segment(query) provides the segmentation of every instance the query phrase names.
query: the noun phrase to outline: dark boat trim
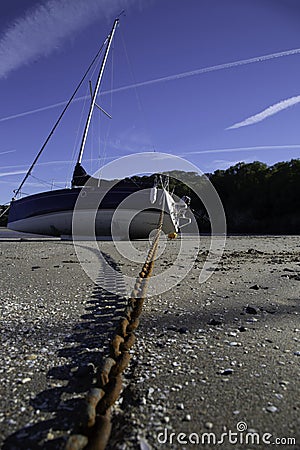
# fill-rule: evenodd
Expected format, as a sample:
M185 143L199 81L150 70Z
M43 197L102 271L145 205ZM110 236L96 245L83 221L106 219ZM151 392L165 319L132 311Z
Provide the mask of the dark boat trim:
M95 196L99 197L105 195L102 200L100 205L100 209L116 209L120 202L139 189L130 187L122 188L118 186L106 193L106 189L96 188L86 189L83 191L79 188L56 190L35 194L13 201L11 205L8 222L14 222L18 220L46 214L53 212L65 211L74 209L76 202L81 191L85 196L85 200L82 204L85 210L95 206Z

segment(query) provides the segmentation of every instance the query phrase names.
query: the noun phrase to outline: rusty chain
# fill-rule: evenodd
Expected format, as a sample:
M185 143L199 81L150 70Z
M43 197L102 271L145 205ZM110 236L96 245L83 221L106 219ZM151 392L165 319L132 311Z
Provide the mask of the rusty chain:
M156 233L143 266L137 278L129 299L110 344L109 356L104 359L101 367L97 368L96 384L91 388L86 397L85 402L85 407L80 426L80 434L75 434L70 436L66 445L65 450L104 450L108 442L110 435L112 426L111 421L111 408L119 396L122 390L122 374L128 366L131 358L129 351L135 342L135 331L139 324L139 320L146 295L148 282L153 270L155 257L156 255L163 224L164 212L164 205L163 205L160 216Z

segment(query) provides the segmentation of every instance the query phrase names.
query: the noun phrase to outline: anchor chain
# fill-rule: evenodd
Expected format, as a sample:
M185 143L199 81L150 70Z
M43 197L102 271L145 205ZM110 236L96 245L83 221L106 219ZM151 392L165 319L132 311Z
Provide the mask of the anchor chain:
M147 290L148 282L153 270L155 258L163 225L164 211L164 207L162 207L156 233L143 266L136 280L122 317L119 322L117 328L109 346L109 356L104 359L102 365L97 370L96 380L96 385L90 389L85 400L85 408L81 422L81 434L75 434L70 436L66 445L65 450L104 450L108 442L111 432L111 408L118 398L122 390L122 374L128 366L131 358L129 351L136 341L135 332L139 324L139 317L141 313Z

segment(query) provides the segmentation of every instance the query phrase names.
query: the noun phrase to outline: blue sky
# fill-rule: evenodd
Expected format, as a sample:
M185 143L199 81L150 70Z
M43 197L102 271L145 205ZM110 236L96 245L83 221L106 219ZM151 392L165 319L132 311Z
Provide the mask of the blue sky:
M87 170L93 172L102 164L114 158L142 151L154 150L184 157L205 172L227 167L239 161L251 162L258 159L268 164L299 157L300 145L299 127L300 103L299 69L300 65L300 6L298 0L145 0L13 0L0 4L0 134L0 203L8 202L24 175L78 81L109 31L115 16L124 8L127 14L121 18L108 66L99 103L114 116L112 121L96 111L86 150L84 165ZM49 188L42 180L62 188L70 179L88 101L78 100L70 109L24 188L25 193L38 192ZM84 98L89 93L87 82L78 95Z

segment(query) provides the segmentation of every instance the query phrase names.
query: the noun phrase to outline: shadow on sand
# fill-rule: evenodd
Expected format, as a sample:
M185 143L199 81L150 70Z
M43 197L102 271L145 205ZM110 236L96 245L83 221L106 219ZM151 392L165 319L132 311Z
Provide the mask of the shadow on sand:
M58 386L40 392L30 401L30 405L34 410L34 414L46 412L51 413L52 418L28 425L20 429L5 440L2 450L33 450L37 449L52 450L59 450L64 448L68 434L72 432L76 432L82 412L83 401L85 394L91 386L95 378L96 368L101 364L103 356L107 356L108 343L116 327L115 323L119 318L126 303L124 296L113 294L105 289L105 283L110 287L113 280L121 289L122 275L115 275L115 280L107 279L104 267L99 278L99 285L95 287L92 295L86 306L86 313L81 316L81 321L74 327L72 335L66 338L64 347L57 352L57 357L69 358L68 364L51 368L46 376ZM108 277L112 276L110 271Z

